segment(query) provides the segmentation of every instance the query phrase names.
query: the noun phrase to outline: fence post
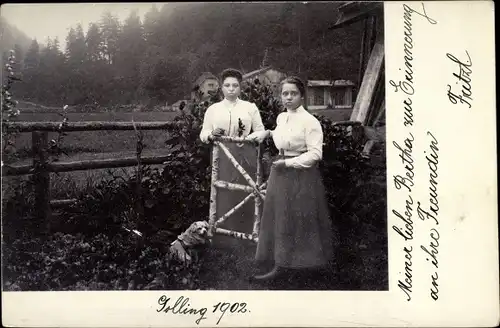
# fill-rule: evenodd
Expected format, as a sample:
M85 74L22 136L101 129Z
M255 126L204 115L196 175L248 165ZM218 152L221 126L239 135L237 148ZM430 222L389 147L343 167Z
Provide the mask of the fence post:
M254 222L252 234L253 238L258 238L259 233L260 229L260 221L262 213L262 198L255 194L255 203ZM261 142L257 147L257 152L256 175L256 185L260 188L262 184L263 167L262 169L262 159L263 147Z
M215 227L217 216L216 218L217 212L217 189L215 183L219 178L219 146L218 142L214 142L212 146L212 161L211 184L210 200L209 217L209 236L212 237L215 232Z
M38 214L38 226L40 229L47 228L48 232L50 229L50 218L51 214L50 201L50 173L45 169L48 162L47 154L48 144L48 131L33 131L32 136L33 163L35 170L34 174L35 190L35 209Z

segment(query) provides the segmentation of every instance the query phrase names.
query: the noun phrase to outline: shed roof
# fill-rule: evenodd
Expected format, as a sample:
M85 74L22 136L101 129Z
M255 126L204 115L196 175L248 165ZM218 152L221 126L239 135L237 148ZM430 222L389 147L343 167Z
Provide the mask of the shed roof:
M260 74L266 71L271 69L273 67L269 66L268 66L261 68L250 72L243 75L243 79L245 80L252 77Z
M356 22L370 15L374 15L383 11L383 2L375 1L350 1L338 7L340 15L336 22L333 26L329 27L329 29L334 29L346 26Z
M308 80L307 82L307 86L311 87L315 87L340 86L353 86L355 85L352 81L348 80Z
M196 80L194 83L194 85L201 85L205 80L210 79L216 79L217 81L217 77L213 74L210 72L203 72Z

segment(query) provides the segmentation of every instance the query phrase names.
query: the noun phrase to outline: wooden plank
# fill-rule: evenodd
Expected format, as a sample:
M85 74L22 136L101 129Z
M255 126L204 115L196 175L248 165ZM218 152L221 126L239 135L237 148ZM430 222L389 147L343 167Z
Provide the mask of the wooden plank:
M382 108L385 98L385 91L384 64L382 64L381 73L377 81L376 86L372 100L369 106L368 112L365 120L364 124L369 126L373 126L375 119L379 114Z
M136 134L137 141L136 142L136 159L137 163L136 168L136 183L135 188L136 186L135 194L133 198L134 206L136 210L135 213L135 219L139 221L144 218L144 211L142 185L142 179L143 173L141 168L143 164L141 156L144 146L143 139L143 132L137 128L137 126L134 121L132 121L133 127Z
M48 147L48 133L37 131L32 133L32 145L34 174L35 192L35 207L39 222L39 227L43 230L50 231L50 218L51 214L50 199L50 175L46 168L48 161L47 151Z
M360 121L364 126L368 113L368 111L372 102L380 75L382 72L381 68L384 60L384 48L383 41L379 40L375 44L369 60L359 92L350 119L352 121Z
M82 122L69 122L62 126L60 122L14 122L2 123L2 128L9 130L13 130L21 132L45 131L54 132L63 131L67 132L78 131L116 130L134 130L134 122L120 122L98 121L84 121ZM177 127L183 126L184 124L168 121L170 122L135 122L136 127L141 130L168 130Z
M136 166L137 164L137 157L125 157L127 158L92 160L87 160L67 162L58 162L47 164L46 168L48 172L65 172L96 169L113 168ZM4 166L2 173L2 175L7 176L32 174L34 166L28 165L21 166ZM141 161L143 165L147 165L162 164L170 159L170 155L160 155L158 156L151 156L142 158Z
M376 143L377 142L373 140L369 140L364 146L363 150L362 151L362 156L369 158L370 156L371 151L373 147Z
M218 188L229 189L227 190L238 191L243 191L247 192L252 193L255 191L252 187L245 185L238 184L232 183L226 181L216 180L218 181L213 181L213 185Z
M369 41L369 49L368 51L370 54L371 50L372 50L377 38L377 29L376 31L377 25L377 16L373 15L368 18L370 27L370 31L369 36L370 34Z
M361 20L365 18L370 15L383 15L383 2L356 1L352 1L344 4L339 7L338 10L340 14L339 17L334 25L327 29L332 30L348 26Z
M126 167L133 166L137 165L137 158L133 157L127 157L129 158L115 159L90 160L67 162L61 162L51 163L49 166L51 172L64 172L80 170L111 168ZM170 155L165 155L161 156L153 156L142 158L142 164L145 165L161 164L170 159Z
M63 207L71 205L76 203L77 201L77 199L63 199L59 200L51 200L50 203L51 207L54 208Z
M332 125L335 126L356 126L361 125L361 122L355 121L351 121L352 120L348 121L341 121L333 122Z
M4 165L2 168L2 176L18 176L22 175L31 174L33 173L34 166L32 165Z
M359 62L358 84L357 86L359 90L361 87L362 79L364 74L365 66L365 57L367 53L366 49L367 31L368 21L365 17L363 24L364 23L363 31L361 41L360 57Z
M220 149L217 143L212 146L212 161L211 184L210 198L209 217L209 229L208 233L209 237L213 236L215 232L216 226L215 226L217 218L217 189L214 182L219 180L219 169L220 153Z
M231 137L227 136L213 137L212 136L208 138L212 141L218 141L226 143L237 143L255 145L256 147L256 143L255 141L246 139L242 137Z
M254 208L254 222L252 232L252 237L258 237L260 229L260 223L262 212L263 202L260 197L255 197ZM261 143L257 149L256 176L256 182L258 186L262 185L263 178L262 176L263 172L262 168L263 148ZM262 187L258 188L262 190Z
M256 243L258 242L258 238L250 234L234 231L229 230L220 228L216 228L215 232L218 234L220 234L233 237L239 239L245 240L252 241Z

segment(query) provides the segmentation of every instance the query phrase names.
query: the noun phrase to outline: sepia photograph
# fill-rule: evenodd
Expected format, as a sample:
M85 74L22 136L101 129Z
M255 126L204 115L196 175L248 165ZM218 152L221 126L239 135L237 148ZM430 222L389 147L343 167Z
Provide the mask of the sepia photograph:
M17 327L495 327L500 323L498 229L494 2L482 1L354 1L296 2L14 3L1 5L1 180L2 326Z
M388 290L386 159L385 146L384 12L382 2L282 2L278 3L157 3L15 4L2 6L2 233L3 291L213 290Z

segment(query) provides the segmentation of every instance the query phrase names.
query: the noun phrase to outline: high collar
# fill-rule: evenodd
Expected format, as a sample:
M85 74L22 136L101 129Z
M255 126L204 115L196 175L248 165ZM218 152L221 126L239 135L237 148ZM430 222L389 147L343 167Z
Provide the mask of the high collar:
M240 101L239 97L233 102L232 102L225 98L223 100L224 105L229 106L229 107L232 106L236 106Z
M299 114L305 111L304 107L301 104L296 110L292 111L290 111L286 110L286 112L290 115L294 115Z

